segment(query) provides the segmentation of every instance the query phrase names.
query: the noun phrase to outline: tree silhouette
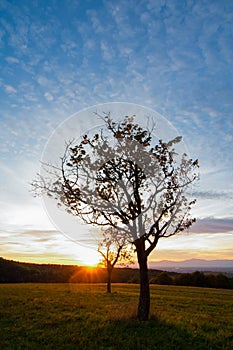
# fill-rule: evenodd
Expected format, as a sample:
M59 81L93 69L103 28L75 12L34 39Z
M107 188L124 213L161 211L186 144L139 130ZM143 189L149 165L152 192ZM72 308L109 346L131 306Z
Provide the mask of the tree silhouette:
M155 144L152 131L142 127L135 122L135 117L124 117L122 121L114 121L109 113L99 117L105 122L103 128L93 135L84 134L80 142L69 142L66 146L60 165L43 164L47 174L40 177L32 183L35 193L44 194L53 197L60 206L64 206L67 212L81 218L85 223L113 229L113 241L127 241L133 244L136 250L140 276L140 293L138 307L138 319L143 320L148 320L150 307L150 296L148 272L148 257L162 237L170 237L189 228L195 220L190 216L190 210L195 201L188 199L187 191L197 176L198 160L188 159L187 154L178 155L174 147L182 141L180 136L168 142L160 140Z
M124 264L132 262L132 254L131 250L129 246L123 236L121 239L117 238L117 233L115 232L115 228L111 227L103 232L103 239L100 243L98 247L98 251L101 255L103 259L103 263L106 268L107 272L107 292L111 294L111 290L112 272L116 264L126 265Z
M162 271L158 273L157 276L153 277L150 281L150 283L154 283L162 285L171 285L173 281L171 276L170 276L168 272L164 271Z

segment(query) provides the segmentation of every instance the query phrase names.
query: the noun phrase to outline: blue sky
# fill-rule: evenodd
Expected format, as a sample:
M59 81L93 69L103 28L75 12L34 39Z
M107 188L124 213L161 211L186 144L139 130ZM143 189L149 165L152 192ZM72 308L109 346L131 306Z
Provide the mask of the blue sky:
M52 225L44 212L40 199L33 198L29 192L29 183L39 168L39 162L44 147L53 130L70 115L84 108L100 103L121 101L139 104L155 110L167 118L178 130L183 137L191 155L200 161L201 179L194 192L198 200L194 213L199 219L192 232L160 243L153 259L176 259L197 257L233 259L233 193L232 180L233 168L232 161L233 141L233 2L229 0L207 0L95 1L60 0L36 1L23 0L19 1L1 0L0 9L0 138L1 142L0 165L0 233L1 237L0 256L28 261L82 262L92 258L86 258L94 252L87 250L84 258L83 249L64 238Z

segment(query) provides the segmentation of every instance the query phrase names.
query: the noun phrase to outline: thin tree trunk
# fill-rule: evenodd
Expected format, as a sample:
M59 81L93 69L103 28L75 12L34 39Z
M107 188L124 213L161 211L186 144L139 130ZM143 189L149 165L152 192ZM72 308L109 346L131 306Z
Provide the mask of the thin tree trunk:
M145 245L143 241L142 241L136 246L137 248L137 253L140 272L140 293L138 307L138 319L141 321L146 321L149 319L150 303L150 295L149 278L148 273L147 256L145 252Z
M107 267L107 293L111 293L111 279L112 271L112 267Z

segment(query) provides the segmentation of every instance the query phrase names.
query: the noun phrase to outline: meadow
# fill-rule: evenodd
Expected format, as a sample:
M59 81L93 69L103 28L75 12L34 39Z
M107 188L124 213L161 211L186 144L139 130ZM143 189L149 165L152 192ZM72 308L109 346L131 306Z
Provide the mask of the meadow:
M188 287L151 285L151 319L147 322L139 322L136 318L136 314L139 286L135 284L113 284L113 294L107 294L105 284L0 284L0 350L7 350L59 349L75 350L114 349L127 350L131 349L162 350L180 349L227 350L233 349L233 291L229 290Z

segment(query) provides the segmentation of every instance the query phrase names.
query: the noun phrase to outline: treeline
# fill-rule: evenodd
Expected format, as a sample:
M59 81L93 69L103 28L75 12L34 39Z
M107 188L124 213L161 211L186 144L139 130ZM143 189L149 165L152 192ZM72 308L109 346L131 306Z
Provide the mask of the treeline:
M167 285L190 286L203 287L214 288L233 289L233 278L229 278L221 273L204 273L197 271L193 273L182 273L176 274L172 276L168 272L162 271L155 276L151 278L150 283L154 284Z
M27 282L44 283L106 283L106 269L102 268L90 268L81 266L69 265L47 264L36 264L16 262L0 258L0 283L23 283ZM170 285L191 286L233 289L233 278L229 278L223 274L205 274L201 272L187 273L181 273L167 272L155 270L150 270L149 272L150 284ZM137 269L125 268L114 268L112 276L112 283L139 283L139 274Z
M68 282L70 277L74 274L77 267L76 266L72 266L52 264L42 264L24 263L12 261L0 258L0 283L12 283L35 282L52 283L59 282L63 283Z
M81 266L71 265L47 264L22 263L4 259L0 257L0 283L23 283L27 282L48 283L105 283L107 279L105 268L90 268ZM138 283L138 269L122 268L114 268L112 276L112 282L119 283Z

